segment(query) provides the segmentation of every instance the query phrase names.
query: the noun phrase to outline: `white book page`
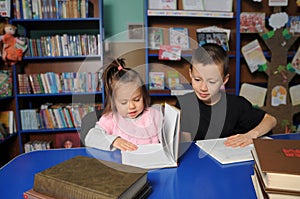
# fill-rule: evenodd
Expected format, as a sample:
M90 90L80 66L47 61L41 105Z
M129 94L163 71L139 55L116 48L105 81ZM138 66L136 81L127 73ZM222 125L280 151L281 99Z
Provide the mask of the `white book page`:
M220 139L200 140L195 143L199 147L204 151L215 159L222 164L226 164L246 161L253 160L253 158L251 154L251 150L253 149L253 144L247 146L242 148L238 147L236 148L228 147L224 145L224 140L225 142L226 138L218 138Z
M167 167L172 167L177 166L177 163L173 160L168 158L161 143L157 144L155 144L139 145L137 150L133 151L123 151L121 152L122 156L122 163L128 165L135 166L147 169L151 169Z

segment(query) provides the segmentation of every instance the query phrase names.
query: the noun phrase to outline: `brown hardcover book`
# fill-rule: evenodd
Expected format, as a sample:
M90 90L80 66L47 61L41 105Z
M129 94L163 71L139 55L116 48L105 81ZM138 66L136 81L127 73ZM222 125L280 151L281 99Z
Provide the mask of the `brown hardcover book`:
M256 164L254 166L254 174L252 177L253 184L257 195L257 198L260 199L268 198L271 199L300 199L300 192L294 191L289 191L281 189L270 189L266 188L263 182L262 176L261 176Z
M23 193L23 198L26 199L55 199L54 197L48 196L44 194L42 194L33 190L34 189L31 189Z
M300 156L299 152L300 148L300 140L293 140L259 139L253 139L254 147L252 152L254 159L264 183L265 187L268 189L276 189L294 191L300 191Z
M77 156L54 166L41 172L36 174L34 178L34 185L33 190L51 197L60 198L85 199L110 198L132 198L144 187L147 182L147 170L131 166L105 161L83 156Z

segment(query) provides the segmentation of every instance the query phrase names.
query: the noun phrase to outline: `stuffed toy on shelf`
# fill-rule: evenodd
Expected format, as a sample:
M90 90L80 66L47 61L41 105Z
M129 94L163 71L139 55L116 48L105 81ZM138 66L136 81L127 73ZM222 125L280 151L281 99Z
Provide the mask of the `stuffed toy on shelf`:
M27 49L27 44L26 46L25 41L23 41L16 37L15 36L16 31L17 27L13 25L9 24L1 24L0 26L0 30L2 34L0 37L0 41L3 43L2 54L2 58L6 65L13 65L22 60L23 54Z

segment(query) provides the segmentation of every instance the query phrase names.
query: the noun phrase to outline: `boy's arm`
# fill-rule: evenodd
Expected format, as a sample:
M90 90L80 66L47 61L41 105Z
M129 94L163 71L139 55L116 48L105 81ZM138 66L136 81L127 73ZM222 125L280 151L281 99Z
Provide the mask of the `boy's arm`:
M248 145L253 143L252 139L259 137L267 133L271 130L276 126L277 122L276 118L266 113L263 118L262 120L256 127L244 134L239 134L228 137L226 141L223 143L227 146L236 147L244 147Z

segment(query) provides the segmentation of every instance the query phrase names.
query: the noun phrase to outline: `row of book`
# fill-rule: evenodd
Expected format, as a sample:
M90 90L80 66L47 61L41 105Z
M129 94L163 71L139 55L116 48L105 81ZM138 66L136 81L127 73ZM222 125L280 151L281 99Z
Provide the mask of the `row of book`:
M94 92L101 91L101 73L99 72L94 73L90 72L65 72L61 73L49 72L39 74L18 74L18 84L19 94L44 94L63 93L67 93Z
M35 39L31 38L27 38L28 51L25 53L25 57L28 56L30 57L35 56L76 56L101 55L101 41L100 34L94 35L86 35L88 34L80 35L74 35L62 34L64 35L45 36Z
M258 139L253 139L254 147L252 153L254 161L254 173L251 177L256 193L258 199L262 199L267 198L293 199L300 198L300 140Z
M0 97L3 97L12 96L12 75L11 70L0 70Z
M51 19L74 18L82 18L93 17L93 4L87 0L67 0L69 1L63 0L14 0L14 14L15 18L20 19Z
M188 28L184 27L172 27L168 29L161 28L155 27L151 27L148 32L149 34L148 41L150 49L160 49L164 45L176 46L180 46L182 50L186 50L190 49L190 42L189 32ZM209 26L211 27L199 28L196 31L198 45L201 46L206 43L215 43L221 46L226 50L229 50L229 46L228 42L230 38L230 30L228 29L221 28L214 26ZM164 38L166 34L169 36L168 40Z
M233 0L196 0L198 1L190 0L182 0L182 5L184 10L192 10L211 11L222 11L227 12L232 11ZM169 1L163 0L148 0L149 5L149 9L176 10L177 8L178 2L179 4L178 0L167 0Z
M50 129L57 128L79 128L81 125L81 121L84 116L88 113L94 111L102 105L88 104L74 104L70 105L60 104L55 105L49 104L43 104L40 109L24 109L20 110L21 124L22 130Z
M26 153L37 150L44 150L51 149L52 147L52 141L35 140L34 141L30 141L24 144L24 152Z

